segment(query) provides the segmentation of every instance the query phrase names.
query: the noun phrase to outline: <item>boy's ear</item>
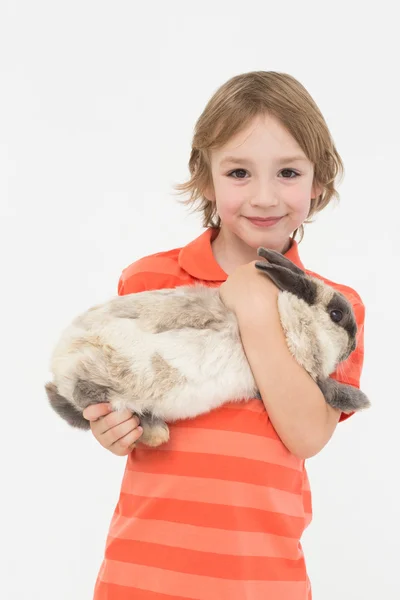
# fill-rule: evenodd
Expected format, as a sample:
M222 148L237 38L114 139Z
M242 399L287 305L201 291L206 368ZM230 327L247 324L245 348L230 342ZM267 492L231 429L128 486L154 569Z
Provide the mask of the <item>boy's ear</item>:
M270 278L281 291L286 291L293 294L310 305L315 304L317 297L317 286L313 281L304 276L304 274L300 274L283 266L271 264L263 261L257 261L255 264L256 268L261 271Z
M312 187L311 194L311 199L314 199L318 197L322 194L324 190L324 186L316 182L315 182Z
M203 192L203 196L209 201L213 203L215 203L216 197L215 199L215 194L213 185L211 184L208 186L207 186Z

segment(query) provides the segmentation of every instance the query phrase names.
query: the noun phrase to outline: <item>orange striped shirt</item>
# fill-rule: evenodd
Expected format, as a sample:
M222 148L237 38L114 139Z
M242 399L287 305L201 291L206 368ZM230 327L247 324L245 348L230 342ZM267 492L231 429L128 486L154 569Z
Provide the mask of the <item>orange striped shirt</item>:
M128 457L119 499L110 526L103 563L96 582L94 600L258 600L311 600L311 592L300 537L311 520L311 495L304 461L289 452L276 433L261 400L254 399L248 402L227 404L205 415L172 424L170 442L156 449L139 445ZM198 281L211 286L219 286L227 277L214 258L210 244L216 230L209 229L185 247L143 258L124 270L119 281L119 295L190 284ZM353 289L323 279L347 296L353 304L359 328L357 348L333 377L358 388L363 360L364 305ZM295 241L285 255L303 269ZM341 421L349 416L342 414Z

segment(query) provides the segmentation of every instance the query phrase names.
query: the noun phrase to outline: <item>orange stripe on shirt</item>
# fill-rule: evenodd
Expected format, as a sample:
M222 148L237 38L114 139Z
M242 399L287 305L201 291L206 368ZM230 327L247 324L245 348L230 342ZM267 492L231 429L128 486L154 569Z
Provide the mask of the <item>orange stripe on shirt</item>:
M240 556L254 556L280 558L295 560L303 557L302 550L296 539L264 533L223 530L171 522L159 521L148 519L128 518L115 514L112 520L109 533L112 538L127 539L155 543L161 543L165 545L184 549L195 550Z
M283 600L291 600L299 598L307 598L308 585L306 581L242 581L216 578L176 572L157 568L115 561L106 561L100 574L100 578L104 582L117 583L123 586L176 596L180 599L185 598L196 600L246 600L276 599ZM132 600L136 600L136 595L131 595ZM150 595L148 600L153 600Z
M247 406L242 403L238 403L237 407L232 406L228 408L224 406L213 410L208 413L200 415L193 419L188 419L174 423L173 427L198 428L213 430L219 430L234 431L267 437L279 440L278 436L271 424L266 411L260 412L253 410L247 410Z
M289 537L300 537L304 528L305 518L290 516L270 511L243 507L177 500L164 498L162 502L157 498L150 498L121 492L116 513L128 517L133 516L144 519L149 518L157 521L159 520L193 525L212 528L219 528L234 531L262 532Z
M127 471L122 486L125 494L134 494L150 498L164 498L224 505L232 504L234 506L253 508L263 510L268 506L270 511L277 512L291 516L304 517L304 507L302 497L297 494L258 485L221 480L215 480L210 487L208 480L187 476L183 478L179 476L164 474L142 473Z
M107 556L108 560L123 561L135 564L184 573L234 580L262 580L269 581L274 580L297 581L303 578L303 560L293 560L278 558L226 554L222 554L184 549L169 546L133 540L115 539L108 549Z
M275 464L301 470L301 460L289 452L279 440L266 437L233 431L186 428L188 427L173 427L169 442L159 447L160 451L174 451L224 455L264 461Z
M296 493L301 493L303 473L294 469L262 461L252 460L245 458L220 455L207 455L202 453L168 452L158 449L148 449L142 448L137 453L134 462L129 461L127 468L135 472L156 473L164 473L172 475L201 477L209 480L209 485L212 485L212 479L228 480L261 485Z

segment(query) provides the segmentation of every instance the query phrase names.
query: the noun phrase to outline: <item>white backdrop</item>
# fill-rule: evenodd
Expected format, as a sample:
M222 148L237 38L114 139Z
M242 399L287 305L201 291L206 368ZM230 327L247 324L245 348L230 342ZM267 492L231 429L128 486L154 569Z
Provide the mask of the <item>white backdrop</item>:
M199 215L190 215L176 200L171 185L186 178L193 124L216 88L233 75L252 70L275 70L291 73L307 87L325 116L347 169L338 206L329 208L308 228L299 250L307 267L357 290L366 304L365 363L362 385L373 401L373 409L340 425L324 452L309 461L308 469L313 492L314 519L303 540L315 600L368 600L399 598L398 435L399 420L398 359L399 313L398 309L399 155L399 47L397 26L392 14L395 2L364 3L354 2L231 2L71 0L67 1L0 1L0 193L2 398L1 527L0 596L7 600L90 600L103 553L106 533L117 500L125 460L104 450L89 433L72 430L49 409L44 391L50 352L63 327L79 312L115 293L120 271L141 256L185 244L202 232Z

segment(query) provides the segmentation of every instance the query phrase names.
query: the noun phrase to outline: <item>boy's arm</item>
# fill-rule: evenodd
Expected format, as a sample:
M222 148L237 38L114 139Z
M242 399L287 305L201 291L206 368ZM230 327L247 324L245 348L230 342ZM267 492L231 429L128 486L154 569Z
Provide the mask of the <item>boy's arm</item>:
M294 454L301 458L308 458L318 453L329 441L338 423L341 413L327 404L318 386L304 368L299 365L289 351L280 322L277 304L278 289L271 281L254 269L254 262L237 269L220 288L221 297L225 304L234 311L237 317L243 346L259 390L272 424L285 446Z
M321 391L318 386L304 368L300 366L289 351L279 318L276 302L268 309L264 306L252 311L238 311L237 315L243 346L271 422L282 441L291 452L301 458L305 459L315 455L327 444L337 426L341 413L327 404ZM260 332L269 332L261 336Z

